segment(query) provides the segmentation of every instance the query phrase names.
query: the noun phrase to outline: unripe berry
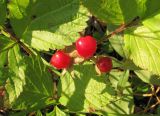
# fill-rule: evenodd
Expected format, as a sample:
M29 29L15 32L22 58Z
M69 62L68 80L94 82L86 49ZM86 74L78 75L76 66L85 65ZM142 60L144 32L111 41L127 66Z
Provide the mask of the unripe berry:
M50 61L50 63L51 65L58 69L63 69L69 67L70 63L71 63L71 59L70 56L62 51L58 51L54 54L53 55Z
M103 57L99 59L98 60L96 63L96 65L100 71L100 72L105 73L107 73L111 71L112 67L112 62L111 58L107 57Z
M79 38L76 42L76 48L79 55L85 58L87 58L92 57L95 52L96 52L97 44L95 38L94 38L91 36L87 36Z

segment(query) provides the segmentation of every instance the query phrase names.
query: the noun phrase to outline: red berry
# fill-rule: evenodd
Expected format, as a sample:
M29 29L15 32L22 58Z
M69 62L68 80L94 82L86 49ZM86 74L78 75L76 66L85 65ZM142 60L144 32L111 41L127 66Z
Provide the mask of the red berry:
M97 66L101 73L102 72L106 72L106 73L111 71L112 67L112 62L111 58L107 57L103 57L99 59L96 63Z
M62 51L58 51L54 54L53 55L50 61L51 65L57 68L58 69L63 69L69 67L69 66L71 62L71 60L70 56Z
M76 42L76 48L79 55L85 58L90 58L88 57L94 56L92 55L96 52L97 44L95 38L94 38L91 36L87 36L79 38Z

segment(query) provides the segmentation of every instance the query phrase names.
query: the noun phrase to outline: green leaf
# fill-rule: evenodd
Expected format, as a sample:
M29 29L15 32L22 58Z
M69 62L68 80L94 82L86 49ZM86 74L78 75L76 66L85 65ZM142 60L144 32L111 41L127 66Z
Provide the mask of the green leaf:
M28 110L41 108L46 106L48 102L49 98L51 98L53 95L53 88L51 76L48 72L45 65L44 65L42 60L37 56L32 58L28 57L23 58L21 54L20 53L18 45L12 48L14 49L9 50L8 54L9 58L8 56L9 65L8 63L9 69L8 73L11 75L8 78L6 86L6 90L8 95L10 104L11 104L13 109L15 109Z
M144 9L145 13L143 17L145 18L143 19L148 19L148 17L155 15L159 14L157 13L159 12L156 12L160 10L160 7L158 3L159 3L159 0L141 0L145 2L145 6ZM142 7L143 7L143 6L142 5Z
M155 85L160 85L160 76L154 74L148 71L144 70L137 70L135 71L134 71L139 78L146 83L152 84Z
M20 49L18 45L15 46L11 49L9 49L8 54L8 66L12 72L13 71L16 75L17 73L19 77L19 74L23 79L24 77L24 72L25 66L24 62L22 62L23 57L21 53L20 54Z
M9 115L12 116L26 116L27 114L27 112L21 111L19 112L9 112Z
M39 109L36 113L36 116L43 116L43 115Z
M125 36L124 34L125 45L127 50L128 48L129 54L129 58L132 59L135 64L140 67L144 69L146 69L156 74L160 74L160 59L159 61L160 55L160 51L159 44L160 46L160 41L159 37L158 37L156 32L154 32L150 31L147 27L143 26L139 27L138 28L126 31Z
M30 2L29 0L11 0L8 5L9 12L9 16L12 27L14 31L18 37L21 37L23 33L25 30L25 29L31 20L33 16L28 14L30 11L32 7L31 5L34 5L35 6L33 1ZM31 11L33 12L35 12L35 11Z
M135 65L133 61L129 59L123 59L125 60L121 61L121 66L120 67L125 70L140 70L141 68Z
M5 85L6 84L6 80L7 80L9 75L8 72L8 68L4 67L2 68L0 68L0 87Z
M109 39L109 41L111 45L118 54L122 57L127 57L125 54L124 45L125 47L123 37L120 35L116 35L112 37Z
M1 59L0 64L0 86L3 85L3 87L6 83L6 81L10 75L8 72L8 66L7 68L8 62L8 54L9 50L13 49L13 48L15 44L11 41L9 40L10 39L4 36L0 36L0 61Z
M96 74L95 68L92 63L88 62L83 63L85 64L80 65L76 65L75 64L74 69L72 72L68 72L68 70L61 78L61 80L58 86L59 97L60 96L61 96L60 101L61 104L65 106L71 111L76 111L91 112L95 110L105 110L105 106L114 100L115 91L114 90L111 86L109 82L105 80L105 75L100 76Z
M84 2L84 4L91 12L92 13L96 16L102 20L103 20L107 23L121 24L122 23L126 21L130 21L131 20L138 15L139 15L139 13L137 7L138 7L136 1L134 0L126 0L128 1L120 0L97 0L99 1L95 0L83 0ZM134 10L134 14L133 12ZM139 10L140 12L140 9Z
M122 67L120 66L124 63L122 62L117 59L113 57L112 58L112 63L113 67L111 68L115 68L119 67L117 68Z
M107 23L121 24L122 23L130 21L136 17L137 16L138 16L143 19L144 19L149 16L150 16L155 13L160 8L159 4L158 6L159 0L124 0L82 0L84 5L88 8L91 13Z
M111 81L112 85L117 91L117 95L118 95L116 99L115 98L115 102L113 102L110 104L108 104L106 109L107 113L110 116L110 115L112 116L112 114L119 116L121 114L126 114L124 115L131 114L132 114L134 110L134 106L133 95L132 88L129 86L131 86L129 82L126 82L123 87L124 87L124 89L123 93L120 92L118 87L119 81L121 81L125 74L129 72L125 72L117 70L112 70L109 75L109 80Z
M6 7L7 9L6 4L6 0L0 0L0 25L3 25L6 19L7 10Z
M47 116L69 116L69 114L67 114L61 110L56 106L54 109L55 110L51 112L46 115Z
M9 96L9 102L12 103L13 103L23 90L23 86L25 85L25 80L24 67L25 69L24 64L25 66L24 62L20 62L22 61L22 57L20 53L20 50L18 45L15 46L11 49L8 51L7 57L8 59L8 63L9 71L8 69L9 76L7 81L10 81L6 83L8 84L7 85L6 88L9 95L8 98Z
M119 90L123 90L126 86L127 81L128 83L129 74L129 70L125 70L127 71L124 71L124 76L123 74L121 78L120 76L117 86L119 89Z
M160 40L159 36L160 38L160 26L159 28L160 21L159 23L160 19L160 10L156 12L154 13L158 15L151 16L153 17L147 18L147 19L143 21L143 25L149 29L150 31L150 33L154 33L156 36L157 37L154 36L150 36L152 37L156 37L152 39L159 39Z
M0 53L0 60L1 58L0 64L0 68L3 68L7 63L7 51Z
M80 4L79 0L60 0L62 1L56 0L37 0L33 1L25 0L22 1L12 0L9 5L11 23L15 32L18 36L22 38L21 40L25 43L38 50L43 50L47 51L50 49L61 49L65 47L70 45L77 40L79 36L78 32L82 31L87 26L86 22L88 19L88 13L86 9L80 5Z
M11 48L15 45L15 42L11 40L10 39L10 38L0 35L0 53Z
M12 41L7 37L0 35L0 86L5 84L7 79L8 79L9 74L8 73L8 66L7 68L8 60L8 51L14 47L15 44L16 46L16 43Z
M48 72L46 68L43 64L41 59L39 58L34 58L30 59L26 59L26 62L24 63L28 64L26 68L26 73L25 71L26 79L26 84L23 91L16 101L13 105L15 107L20 109L25 108L23 109L38 108L36 109L44 107L47 105L47 101L51 98L53 97L53 88L51 76Z

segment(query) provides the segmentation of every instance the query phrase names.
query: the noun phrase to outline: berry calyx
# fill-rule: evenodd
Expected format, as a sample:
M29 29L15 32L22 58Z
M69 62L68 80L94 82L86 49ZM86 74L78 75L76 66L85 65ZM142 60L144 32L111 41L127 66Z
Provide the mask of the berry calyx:
M3 97L5 94L5 90L2 88L0 88L0 97Z
M97 44L95 38L94 38L91 36L87 36L79 38L76 42L76 47L78 54L82 57L87 58L92 57L94 53L95 53L97 48Z
M71 62L71 60L70 56L62 51L58 51L54 54L53 55L50 61L50 63L51 65L58 69L61 69L68 68Z
M112 59L108 57L103 57L99 59L98 60L96 63L96 65L100 71L100 72L105 73L107 73L111 71L112 67Z

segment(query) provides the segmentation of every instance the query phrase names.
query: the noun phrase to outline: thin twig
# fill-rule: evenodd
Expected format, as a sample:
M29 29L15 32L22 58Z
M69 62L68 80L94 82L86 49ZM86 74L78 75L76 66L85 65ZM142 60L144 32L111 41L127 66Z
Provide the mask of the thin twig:
M152 99L155 92L154 87L155 86L151 85L152 95L149 100L146 107L145 108L143 112L147 112L149 108L148 108L150 104Z
M145 108L143 112L147 112L149 110L147 110L149 106L153 96L151 96L148 102L146 107Z
M110 38L114 35L124 31L126 28L131 27L135 25L137 25L138 22L140 18L138 16L136 17L130 22L126 24L122 24L121 26L116 29L114 29L116 30L112 32L105 37L100 41L97 43L100 44L104 42L104 41Z
M160 91L160 87L159 86L156 90L156 94Z
M138 96L149 97L153 96L153 94L140 94L134 93L135 96Z
M160 104L159 102L156 102L156 103L152 105L148 108L143 111L146 112L151 109L152 109L158 105Z
M19 43L24 50L30 55L34 53L22 42L20 40Z
M1 27L1 30L2 34L6 36L20 45L29 55L33 54L33 53L24 43L20 41L20 39L16 37L11 33L8 31L6 31L8 30L3 27Z
M160 87L158 87L155 92L156 93L154 93L156 98L159 103L160 103L160 99L157 95L158 91L159 93Z

